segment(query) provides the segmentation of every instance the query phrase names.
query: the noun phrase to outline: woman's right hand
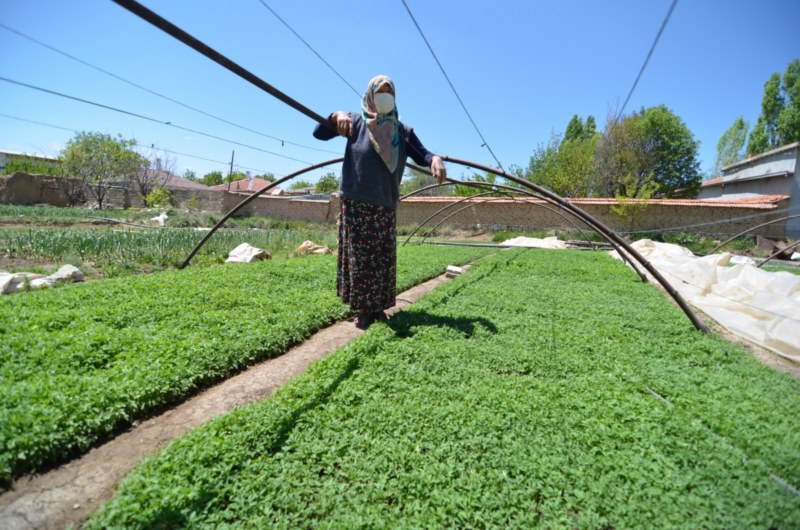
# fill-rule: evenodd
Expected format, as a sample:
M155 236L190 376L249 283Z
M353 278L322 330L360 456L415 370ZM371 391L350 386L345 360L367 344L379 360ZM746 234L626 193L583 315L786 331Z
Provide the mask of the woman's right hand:
M346 137L351 135L352 129L352 121L350 117L349 113L341 111L336 111L331 115L331 119L336 125L337 130L340 135Z

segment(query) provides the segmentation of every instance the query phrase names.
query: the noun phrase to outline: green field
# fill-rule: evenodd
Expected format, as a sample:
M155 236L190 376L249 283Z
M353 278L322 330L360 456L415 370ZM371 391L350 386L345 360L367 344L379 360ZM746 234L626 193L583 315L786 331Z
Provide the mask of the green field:
M199 228L211 228L221 219L222 214L215 214L169 210L170 217L165 228L159 228L149 219L157 214L153 211L90 210L86 209L0 205L0 268L12 272L23 271L49 273L66 263L76 266L90 279L105 278L171 269L178 267L206 233ZM193 266L223 263L232 249L244 242L268 251L274 258L288 258L300 244L308 240L335 250L337 243L336 227L332 224L314 224L302 221L285 221L262 217L230 218L202 248L192 261Z
M625 266L602 253L519 250L488 258L386 323L376 324L360 339L313 365L305 374L267 400L230 413L186 435L138 467L120 484L118 496L103 507L87 525L91 528L797 528L800 520L800 418L800 384L789 376L771 371L740 349L716 337L701 334L654 286L640 282Z
M133 422L259 360L280 354L318 329L347 315L349 309L335 297L336 257L314 256L303 258L211 267L190 267L184 270L128 277L0 297L0 482L8 483L11 477L62 462ZM488 253L485 249L406 247L398 253L398 290L403 290L443 272L447 265L468 262Z

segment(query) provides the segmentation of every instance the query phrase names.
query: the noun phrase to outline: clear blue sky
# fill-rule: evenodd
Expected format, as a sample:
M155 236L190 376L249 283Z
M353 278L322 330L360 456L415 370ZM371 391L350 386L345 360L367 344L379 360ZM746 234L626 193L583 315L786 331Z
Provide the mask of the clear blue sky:
M145 145L218 161L214 162L173 154L178 174L192 168L199 176L216 169L225 172L233 150L237 167L283 175L342 152L343 139L322 142L312 139L312 121L108 0L3 0L0 22L37 40L154 91L253 130L327 152L286 144L218 121L138 89L0 28L0 76L108 105L304 161L300 162L0 81L0 113L71 129L124 135ZM670 0L553 1L519 0L476 1L406 0L480 130L503 165L526 166L535 146L547 142L552 132L563 132L572 114L595 116L599 126L622 104L670 6ZM700 144L701 169L713 168L717 140L740 114L753 125L759 113L764 81L800 56L800 2L793 0L680 0L625 112L662 103L682 118ZM424 144L434 152L495 165L422 40L400 0L264 0L361 93L371 77L381 72L395 79L400 119L414 127ZM318 113L359 109L361 99L257 0L143 0L143 4ZM55 156L74 133L0 116L0 149ZM448 165L451 176L467 175L461 167ZM326 171L311 174L312 181Z

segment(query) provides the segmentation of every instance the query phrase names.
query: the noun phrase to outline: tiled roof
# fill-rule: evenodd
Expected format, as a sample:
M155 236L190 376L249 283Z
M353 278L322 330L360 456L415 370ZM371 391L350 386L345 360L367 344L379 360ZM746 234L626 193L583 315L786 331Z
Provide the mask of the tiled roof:
M261 190L271 184L271 182L260 178L254 178L252 179L244 179L230 183L230 188L227 183L214 186L211 186L209 189L219 190L244 193L255 193Z
M733 208L775 209L781 201L787 200L790 196L784 195L761 195L757 196L730 200L720 199L631 199L636 203L641 204L665 206L688 207ZM614 198L571 198L566 200L570 203L578 206L603 205L615 205L618 201ZM402 201L409 203L417 202L421 203L430 202L453 202L463 199L463 197L412 197ZM529 197L521 197L517 200L502 198L491 198L490 203L512 203L524 200L528 202L546 203L542 200ZM486 201L487 197L479 197L463 203Z
M707 180L702 182L701 187L706 187L718 185L724 181L724 178L720 176L713 179Z
M170 174L165 182L165 186L170 189L191 189L204 190L209 188L204 185L182 177L175 175Z

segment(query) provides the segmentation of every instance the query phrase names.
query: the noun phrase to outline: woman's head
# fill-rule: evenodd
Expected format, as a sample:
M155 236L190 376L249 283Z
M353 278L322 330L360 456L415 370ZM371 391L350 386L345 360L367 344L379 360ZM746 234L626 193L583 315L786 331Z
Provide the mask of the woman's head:
M382 75L378 75L370 80L366 91L362 99L362 108L367 114L378 115L392 115L396 116L395 91L394 83L388 76Z

